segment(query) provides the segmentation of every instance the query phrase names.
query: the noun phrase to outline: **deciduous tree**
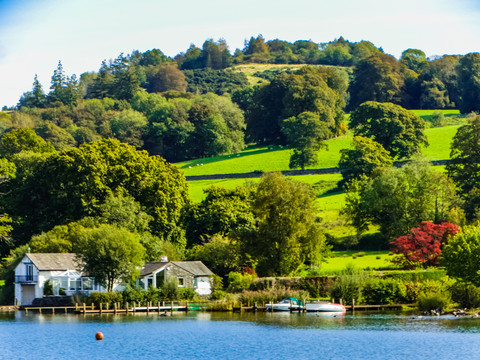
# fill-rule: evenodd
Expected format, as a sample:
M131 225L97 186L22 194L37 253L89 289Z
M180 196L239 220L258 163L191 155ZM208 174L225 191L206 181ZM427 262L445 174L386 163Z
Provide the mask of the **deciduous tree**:
M368 137L377 142L395 158L407 158L420 151L421 145L429 145L424 134L425 123L422 119L412 112L392 103L382 103L369 101L362 104L352 113L351 118L350 125L356 136L361 136Z
M439 265L439 259L443 249L448 242L450 238L455 236L459 230L458 226L454 224L448 223L435 224L429 221L424 221L418 227L412 228L411 233L399 237L395 240L391 242L391 252L399 255L391 261L405 267L417 266L418 265L426 267Z
M445 267L448 275L468 283L474 284L476 286L480 286L480 229L477 227L471 227L465 229L448 242L442 253L442 258L441 262Z
M374 170L380 167L390 167L393 163L392 159L387 151L378 143L368 138L360 136L355 136L353 140L353 149L344 149L340 150L341 157L338 166L343 179L339 181L339 186L342 187L353 179L358 179L363 175L368 177L371 176Z

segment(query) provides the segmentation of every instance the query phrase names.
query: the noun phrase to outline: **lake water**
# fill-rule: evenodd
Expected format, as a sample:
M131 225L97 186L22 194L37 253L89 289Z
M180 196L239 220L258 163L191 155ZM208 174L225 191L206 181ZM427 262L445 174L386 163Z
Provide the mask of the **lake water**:
M0 359L205 359L409 359L480 359L480 319L456 318L450 316L414 318L407 315L359 313L342 317L320 316L313 313L256 313L233 314L229 313L197 313L193 312L165 317L153 314L86 316L67 314L29 314L17 313L0 313ZM95 341L95 333L101 331L104 335L104 341Z

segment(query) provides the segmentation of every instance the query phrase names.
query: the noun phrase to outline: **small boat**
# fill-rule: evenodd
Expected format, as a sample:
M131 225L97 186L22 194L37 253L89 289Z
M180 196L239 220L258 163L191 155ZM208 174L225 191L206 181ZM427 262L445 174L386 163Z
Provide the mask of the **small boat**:
M265 304L266 310L269 311L298 311L303 309L303 305L302 302L295 298L285 298L278 303L272 304Z
M305 308L307 312L329 312L344 313L346 312L346 308L344 305L340 304L333 303L321 301L317 302L313 302L307 303L305 304Z

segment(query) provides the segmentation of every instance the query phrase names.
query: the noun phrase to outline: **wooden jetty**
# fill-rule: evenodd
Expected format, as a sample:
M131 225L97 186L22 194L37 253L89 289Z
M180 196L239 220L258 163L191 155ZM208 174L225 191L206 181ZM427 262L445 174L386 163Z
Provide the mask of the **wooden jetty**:
M100 304L97 309L94 305L88 306L82 303L82 306L77 305L75 312L82 315L91 314L116 314L141 313L164 313L169 312L180 311L189 312L189 306L188 302L182 303L184 304L171 302L168 304L162 303L158 303L154 306L151 302L143 306L134 302L133 304L126 303L125 307L121 307L119 303L114 303L111 309L108 303L105 307L104 304Z
M68 306L48 307L40 307L28 306L24 306L20 308L24 310L27 315L29 311L36 311L40 313L50 313L55 314L56 312L59 313L63 313L72 312L77 308L74 306Z

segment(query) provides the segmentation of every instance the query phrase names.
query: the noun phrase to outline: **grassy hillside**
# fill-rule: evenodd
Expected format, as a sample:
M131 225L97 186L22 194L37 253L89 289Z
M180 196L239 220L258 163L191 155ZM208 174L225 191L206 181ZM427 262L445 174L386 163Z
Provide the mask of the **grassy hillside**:
M195 175L250 172L257 170L262 171L275 171L288 170L290 150L279 146L260 147L252 146L238 154L221 156L190 161L176 164L184 171L185 175ZM336 238L341 238L355 235L355 230L346 224L344 219L339 215L340 210L344 204L346 194L334 192L337 183L341 177L340 173L330 175L315 175L295 176L295 180L306 182L314 186L317 196L316 201L320 216L327 232ZM462 121L461 119L450 121L458 124L441 127L425 129L429 145L421 150L429 160L449 159L451 141ZM314 168L336 167L340 156L340 150L350 146L353 134L349 133L345 136L327 141L328 149L319 150L319 164ZM197 202L201 201L204 197L203 189L213 185L222 186L228 188L233 188L247 181L259 182L259 178L254 179L236 179L189 181L189 190L191 198ZM355 260L358 264L364 260L370 263L378 263L379 267L386 267L384 260L377 260L376 256L371 259ZM427 120L436 110L415 110L417 114ZM459 116L457 110L444 110L445 117ZM337 259L340 263L339 267L344 267L347 259ZM443 171L445 167L438 167L438 171ZM336 269L327 267L329 271ZM353 261L350 256L349 261Z
M290 149L277 146L261 147L252 146L237 154L226 155L183 162L176 164L182 169L186 175L200 175L233 173L252 172L257 170L266 171L276 171L289 170L288 164L291 151ZM440 160L449 158L451 141L457 130L460 125L452 125L443 127L426 129L426 134L430 146L421 149L429 160ZM336 167L340 158L340 149L349 148L352 140L352 134L350 133L343 137L332 139L326 142L329 149L323 149L318 152L319 156L319 163L312 168L323 168Z

